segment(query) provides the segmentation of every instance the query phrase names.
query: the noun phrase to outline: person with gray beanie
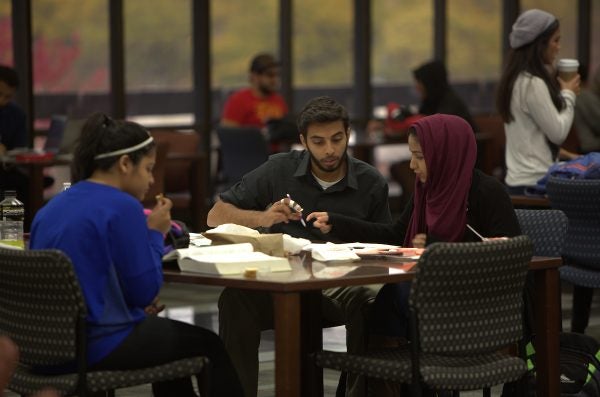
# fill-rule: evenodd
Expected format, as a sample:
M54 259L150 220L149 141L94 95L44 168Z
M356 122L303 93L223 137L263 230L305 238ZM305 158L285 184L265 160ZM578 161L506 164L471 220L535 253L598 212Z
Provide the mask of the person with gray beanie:
M509 194L526 194L529 188L535 186L537 181L544 176L549 168L556 160L560 151L561 157L573 159L576 155L559 148L567 137L573 121L576 97L580 89L580 79L579 75L569 81L565 81L558 77L553 66L560 47L560 37L559 20L553 15L540 9L532 9L522 13L514 23L509 37L510 49L499 84L497 94L497 109L504 122L506 138L506 148L505 155L507 170L505 181Z

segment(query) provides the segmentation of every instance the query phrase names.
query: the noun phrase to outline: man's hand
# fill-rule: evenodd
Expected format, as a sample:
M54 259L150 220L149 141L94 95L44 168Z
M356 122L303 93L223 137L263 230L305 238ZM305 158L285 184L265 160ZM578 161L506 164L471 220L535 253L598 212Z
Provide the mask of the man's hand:
M307 221L314 219L313 227L319 228L323 234L328 234L331 230L333 226L328 223L329 219L328 212L313 212L307 216Z
M263 211L263 215L261 218L261 222L260 226L265 227L270 227L275 224L282 223L289 223L290 220L297 221L301 219L301 213L295 211L290 208L289 203L289 199L285 198L272 204L267 210Z

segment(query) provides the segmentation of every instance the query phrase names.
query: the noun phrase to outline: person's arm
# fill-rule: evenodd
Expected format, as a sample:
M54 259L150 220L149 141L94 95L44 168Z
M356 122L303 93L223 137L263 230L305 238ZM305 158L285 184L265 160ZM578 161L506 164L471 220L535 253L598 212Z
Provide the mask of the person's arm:
M470 201L476 200L478 202L472 204L478 209L473 213L474 223L473 227L481 234L485 237L513 237L519 235L521 231L510 197L502 184L494 178L488 176L482 178L478 190L472 194L475 197L470 197Z
M148 227L147 220L143 213L143 209L140 204L133 202L123 203L118 213L111 221L109 225L109 245L116 274L120 282L120 286L124 297L128 305L143 309L150 305L157 296L162 284L162 257L164 246L164 238L162 232Z
M554 105L551 99L549 90L545 83L539 78L532 78L531 83L526 91L527 98L526 99L528 109L531 116L540 129L547 137L552 142L557 145L561 145L567 137L573 121L574 116L575 94L572 90L562 90L561 94L565 100L566 106L560 113Z
M218 200L211 209L208 214L207 221L208 226L213 227L227 223L233 223L251 228L266 227L270 227L275 224L284 222L287 223L291 220L299 220L301 215L295 212L286 204L279 201L274 203L267 209L263 211L241 209L232 204Z

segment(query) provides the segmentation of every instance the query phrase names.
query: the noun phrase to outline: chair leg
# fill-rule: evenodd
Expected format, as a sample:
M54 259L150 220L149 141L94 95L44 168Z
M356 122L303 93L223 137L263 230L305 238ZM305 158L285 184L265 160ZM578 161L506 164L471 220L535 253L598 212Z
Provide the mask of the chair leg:
M211 368L211 363L206 363L200 374L197 375L198 386L200 397L208 397L210 394L210 390Z
M483 391L483 397L491 397L491 388L487 387L489 388L484 388Z

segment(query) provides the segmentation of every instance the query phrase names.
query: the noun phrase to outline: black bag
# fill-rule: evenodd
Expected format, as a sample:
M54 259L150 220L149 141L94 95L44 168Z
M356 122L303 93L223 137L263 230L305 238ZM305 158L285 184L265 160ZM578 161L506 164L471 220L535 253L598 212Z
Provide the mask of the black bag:
M600 397L600 344L593 338L584 334L568 333L561 333L560 338L560 362L561 384L561 397Z
M559 356L561 397L600 397L600 344L592 337L582 334L562 332L560 336L560 345ZM525 348L525 355L529 371L518 381L505 384L502 393L502 397L535 397L535 350L530 342Z

